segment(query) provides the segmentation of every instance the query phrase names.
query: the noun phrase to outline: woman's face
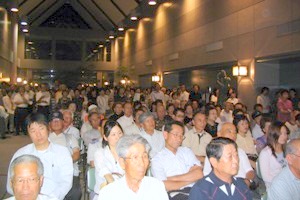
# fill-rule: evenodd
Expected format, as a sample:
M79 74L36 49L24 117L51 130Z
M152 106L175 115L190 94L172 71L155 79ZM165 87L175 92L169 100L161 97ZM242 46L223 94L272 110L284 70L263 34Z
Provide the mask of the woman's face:
M217 114L217 110L215 109L213 109L209 111L208 120L215 121L216 121L217 117L218 117Z
M280 135L278 139L278 143L282 145L286 144L288 137L288 131L286 127L284 126L282 126L280 130Z
M247 132L249 129L249 124L247 120L241 120L238 124L237 129L238 127L238 132L241 133L247 133Z
M192 106L187 106L186 109L185 113L186 111L186 114L193 114L193 110Z
M108 142L109 146L116 146L116 145L119 140L123 135L123 133L119 126L114 126L111 130L109 135L108 137L104 136L104 139Z
M175 111L174 106L170 106L169 108L168 106L168 111L167 111L169 115L173 115L174 113L174 109Z

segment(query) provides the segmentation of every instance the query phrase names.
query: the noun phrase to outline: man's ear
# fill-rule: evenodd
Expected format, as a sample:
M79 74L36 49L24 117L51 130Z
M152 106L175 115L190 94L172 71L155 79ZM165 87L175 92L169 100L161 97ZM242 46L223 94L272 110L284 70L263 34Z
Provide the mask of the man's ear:
M165 140L166 140L168 136L168 132L164 131L163 130L163 135Z
M125 159L123 158L119 158L119 163L122 169L125 171Z
M44 176L42 174L40 177L40 187L42 187L44 179Z
M286 156L286 160L289 166L290 165L292 164L292 159L293 161L292 155L288 154Z
M218 160L216 158L212 157L210 159L209 157L209 162L210 162L213 168L217 168L218 162Z

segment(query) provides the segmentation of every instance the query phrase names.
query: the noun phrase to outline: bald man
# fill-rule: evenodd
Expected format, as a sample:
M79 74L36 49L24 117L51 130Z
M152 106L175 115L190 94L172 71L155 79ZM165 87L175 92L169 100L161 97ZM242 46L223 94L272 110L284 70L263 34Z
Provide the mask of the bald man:
M239 169L238 174L234 177L244 178L245 182L249 187L253 181L255 177L255 173L252 167L246 154L242 149L238 148L239 164ZM218 137L225 137L235 141L237 136L236 127L231 123L228 122L223 124L221 128L217 134ZM204 176L208 175L211 171L212 170L211 165L209 161L206 156L203 172Z
M277 199L283 200L298 199L300 196L300 158L300 139L294 139L289 142L286 147L286 160L288 163L288 167L286 167L274 178L270 188L268 190L268 199L271 200L279 200Z

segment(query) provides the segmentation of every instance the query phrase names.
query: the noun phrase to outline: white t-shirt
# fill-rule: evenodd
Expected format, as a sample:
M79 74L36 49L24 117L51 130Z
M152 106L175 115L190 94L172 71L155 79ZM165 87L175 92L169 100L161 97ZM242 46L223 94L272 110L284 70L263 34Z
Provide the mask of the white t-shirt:
M132 115L129 117L128 117L124 115L117 120L117 121L121 126L123 130L134 123L133 117Z
M145 176L142 180L140 184L139 190L137 192L133 192L128 186L127 184L125 175L124 177L108 185L101 190L99 196L98 200L120 200L118 199L127 200L169 200L164 184L160 181L152 177L149 177Z

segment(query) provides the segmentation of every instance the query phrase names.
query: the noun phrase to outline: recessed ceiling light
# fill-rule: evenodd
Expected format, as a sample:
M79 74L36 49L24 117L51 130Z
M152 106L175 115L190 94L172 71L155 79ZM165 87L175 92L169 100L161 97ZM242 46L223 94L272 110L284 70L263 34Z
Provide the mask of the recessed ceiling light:
M148 3L150 5L156 5L158 3L154 0L149 0Z
M10 9L12 10L10 11L14 12L18 12L19 11L18 8L14 7Z
M137 17L135 16L131 16L131 18L129 18L133 21L136 21L137 19Z
M26 29L21 30L25 33L30 32L28 31L30 30Z
M119 27L118 30L119 31L124 31L124 28L123 27Z
M22 20L21 25L26 26L29 24L25 21L23 21Z

